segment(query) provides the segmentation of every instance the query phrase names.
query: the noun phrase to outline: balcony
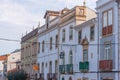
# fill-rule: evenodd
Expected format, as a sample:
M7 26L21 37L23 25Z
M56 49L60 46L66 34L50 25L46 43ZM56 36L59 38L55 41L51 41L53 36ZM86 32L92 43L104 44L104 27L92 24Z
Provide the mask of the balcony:
M113 68L113 64L112 60L100 60L99 63L99 69L102 71L112 71Z
M47 76L48 79L52 79L52 73L48 73Z
M52 75L52 79L57 80L57 73L53 73Z
M41 73L39 75L40 80L44 80L44 75L45 74Z
M89 62L87 61L85 62L80 62L79 65L79 70L82 72L88 72L89 70Z
M66 67L66 71L67 73L72 74L73 72L73 64L67 64Z
M102 28L102 36L106 36L107 35L112 34L113 30L112 29L112 25L105 27Z
M57 73L48 73L47 76L48 80L50 79L55 80L57 80Z
M65 65L59 65L59 71L61 74L65 74Z

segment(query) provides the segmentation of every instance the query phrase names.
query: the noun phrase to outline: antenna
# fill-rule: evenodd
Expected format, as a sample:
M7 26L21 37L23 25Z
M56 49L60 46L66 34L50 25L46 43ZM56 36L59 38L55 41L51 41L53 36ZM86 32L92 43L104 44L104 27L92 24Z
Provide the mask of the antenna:
M86 0L84 0L83 5L84 6L86 6Z
M65 8L69 7L68 6L68 0L66 0L65 4Z
M22 32L22 36L23 38L23 34Z
M34 24L33 26L33 31L34 29Z
M40 20L38 23L38 27L40 27Z
M27 32L26 30L26 34L27 36Z

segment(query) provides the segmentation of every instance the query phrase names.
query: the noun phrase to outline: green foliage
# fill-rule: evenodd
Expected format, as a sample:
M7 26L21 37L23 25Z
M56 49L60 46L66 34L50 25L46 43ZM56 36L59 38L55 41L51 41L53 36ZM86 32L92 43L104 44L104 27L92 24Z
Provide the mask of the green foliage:
M22 70L18 70L20 71L16 71L8 73L7 76L8 80L26 80L27 78L27 74Z

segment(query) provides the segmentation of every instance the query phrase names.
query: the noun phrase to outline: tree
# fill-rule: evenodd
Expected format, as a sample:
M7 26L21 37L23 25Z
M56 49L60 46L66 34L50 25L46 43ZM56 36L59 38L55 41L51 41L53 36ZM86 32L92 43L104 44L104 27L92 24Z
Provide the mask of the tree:
M8 80L26 80L27 78L27 74L23 71L25 70L21 70L17 71L17 70L13 72L9 72L7 75Z

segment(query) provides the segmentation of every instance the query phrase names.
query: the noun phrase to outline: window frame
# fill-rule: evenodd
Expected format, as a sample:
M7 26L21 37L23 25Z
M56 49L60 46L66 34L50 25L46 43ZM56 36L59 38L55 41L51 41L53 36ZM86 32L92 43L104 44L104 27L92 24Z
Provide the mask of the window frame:
M62 31L62 42L65 42L66 33L65 35L66 31L64 28Z
M58 33L56 36L56 43L55 47L58 48Z
M108 24L109 18L108 12L111 11L112 11L112 24L110 25L113 25L115 23L113 22L114 20L113 21L114 15L113 8L111 8L107 10L102 13L102 27L106 27L111 26ZM107 18L106 21L107 19L106 26L104 26L104 13L107 13Z
M50 37L50 50L52 50L52 45L53 41L52 37Z
M109 41L104 43L104 55L103 55L104 56L104 60L111 60L112 57L112 45L111 45L111 41ZM109 45L109 47L107 45ZM106 47L107 46L107 47ZM108 53L109 52L109 53Z
M38 42L38 53L40 53L40 42Z
M45 44L43 39L42 44L42 52L44 52L44 50Z
M73 40L73 25L70 25L69 30L69 40Z
M90 27L90 41L93 41L95 38L95 25L94 25Z
M55 73L59 72L58 71L58 62L59 61L55 60Z
M62 65L65 65L65 52L63 50L63 56L64 54L62 61Z
M83 49L83 62L89 61L88 60L88 49ZM87 51L86 55L86 59L84 56L85 55L84 51Z
M82 30L79 30L78 33L78 43L80 44L81 43L82 35Z
M49 73L52 73L52 61L50 61L49 64Z
M69 55L69 64L73 64L73 52L74 51L70 50Z

